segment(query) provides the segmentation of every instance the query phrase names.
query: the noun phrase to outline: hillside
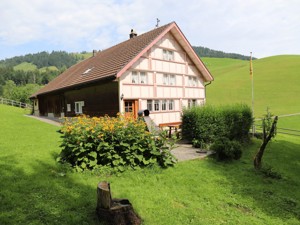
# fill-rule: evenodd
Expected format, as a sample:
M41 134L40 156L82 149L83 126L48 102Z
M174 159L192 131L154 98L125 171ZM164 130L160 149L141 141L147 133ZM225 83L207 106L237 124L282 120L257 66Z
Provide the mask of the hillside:
M274 114L280 115L300 112L300 106L298 102L298 97L300 93L299 85L300 81L299 70L300 72L300 55L284 55L280 56L276 56L259 59L253 61L254 84L254 108L255 116L258 117L265 113L266 108L269 107L271 112ZM227 104L235 102L244 102L251 105L252 94L251 93L251 81L249 73L249 61L230 59L202 58L202 60L208 67L215 79L211 85L207 86L207 103L212 104Z

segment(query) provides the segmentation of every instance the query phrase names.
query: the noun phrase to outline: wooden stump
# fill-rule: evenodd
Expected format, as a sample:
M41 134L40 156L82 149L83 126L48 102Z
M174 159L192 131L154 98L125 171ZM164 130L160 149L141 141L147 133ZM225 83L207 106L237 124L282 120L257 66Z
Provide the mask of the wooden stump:
M105 181L98 184L97 193L97 207L96 209L99 220L107 224L112 225L141 225L141 220L135 213L131 204L128 199L112 199L111 197L110 184Z

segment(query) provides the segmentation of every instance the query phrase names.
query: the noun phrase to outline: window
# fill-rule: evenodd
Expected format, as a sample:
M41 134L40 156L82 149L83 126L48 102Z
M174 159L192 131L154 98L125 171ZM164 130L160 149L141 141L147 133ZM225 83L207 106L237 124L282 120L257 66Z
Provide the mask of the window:
M147 77L145 72L140 72L140 83L142 84L146 84L147 82Z
M163 77L163 83L164 85L168 85L169 83L169 75L168 74L164 74Z
M197 100L195 99L189 99L188 102L188 108L190 108L197 105Z
M163 76L163 84L166 85L175 85L176 83L175 75L165 74Z
M169 84L171 85L175 85L176 83L175 75L170 75Z
M82 114L83 113L82 108L84 105L84 101L78 101L80 102L75 102L75 113L78 114Z
M170 61L174 61L174 52L172 51L167 50L163 49L163 59L166 60Z
M189 78L188 82L189 86L197 86L197 82L196 77L189 76L188 80Z
M138 84L138 83L142 84L146 84L148 83L147 78L147 74L145 72L141 72L133 71L131 77L132 79L132 83Z
M147 109L150 111L152 111L152 100L147 100Z
M169 100L169 110L174 110L174 100Z
M71 110L71 104L67 104L67 112L70 112Z
M125 104L125 112L128 113L132 113L133 111L133 102L127 101L123 104Z
M139 82L138 79L138 73L134 71L132 73L132 83L138 83Z
M162 100L162 104L161 105L162 111L166 111L167 109L167 100Z
M159 104L160 106L160 101L159 100L155 100L154 103L154 111L159 111L160 109Z

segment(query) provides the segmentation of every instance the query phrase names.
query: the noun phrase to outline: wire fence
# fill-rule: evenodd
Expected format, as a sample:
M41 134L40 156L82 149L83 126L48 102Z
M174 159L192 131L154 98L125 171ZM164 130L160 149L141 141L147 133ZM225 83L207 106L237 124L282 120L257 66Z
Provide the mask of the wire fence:
M277 127L277 133L280 134L284 134L296 136L300 136L300 130L285 128L283 128ZM254 128L255 132L259 133L260 132L262 133L263 132L262 125L260 124L254 124Z
M25 103L17 101L4 98L0 97L0 104L10 105L13 106L23 108L27 108L32 109L32 105L30 104Z

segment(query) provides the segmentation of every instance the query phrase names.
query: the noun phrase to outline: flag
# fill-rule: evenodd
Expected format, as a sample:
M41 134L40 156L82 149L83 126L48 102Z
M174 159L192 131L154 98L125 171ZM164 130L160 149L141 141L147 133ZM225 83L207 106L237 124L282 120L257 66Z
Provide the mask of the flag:
M252 59L252 52L250 52L250 77L252 80L253 76L253 72Z

